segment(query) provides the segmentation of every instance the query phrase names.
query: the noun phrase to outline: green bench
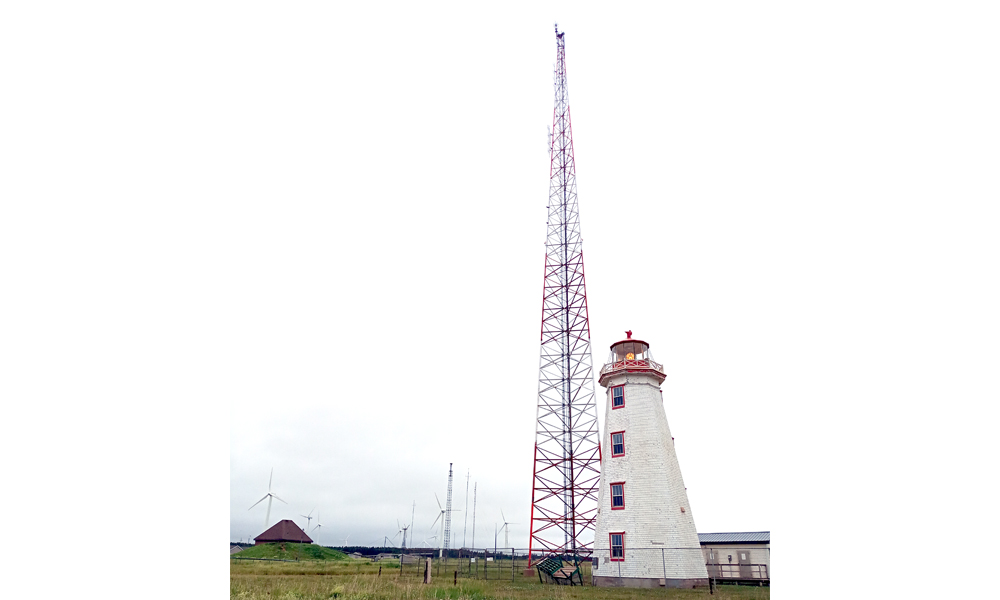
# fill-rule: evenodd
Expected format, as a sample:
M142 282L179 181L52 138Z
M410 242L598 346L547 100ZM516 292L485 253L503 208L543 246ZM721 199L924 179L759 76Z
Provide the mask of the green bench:
M562 585L567 583L572 586L578 584L583 585L582 576L578 565L569 564L565 565L559 557L554 556L550 556L535 565L539 574L540 583L546 583L543 579L543 573L554 583L558 585Z

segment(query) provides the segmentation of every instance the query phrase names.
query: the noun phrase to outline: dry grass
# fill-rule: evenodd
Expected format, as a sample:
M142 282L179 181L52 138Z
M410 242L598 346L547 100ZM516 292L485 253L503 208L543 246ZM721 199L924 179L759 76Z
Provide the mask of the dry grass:
M769 588L722 586L711 596L707 590L624 589L543 585L536 579L517 575L513 581L459 578L456 586L452 577L435 577L431 585L423 585L416 574L399 577L398 562L395 569L383 562L382 576L377 575L379 565L361 561L277 563L233 560L231 564L231 598L243 600L275 600L279 599L314 600L337 598L347 600L430 599L471 600L510 600L664 598L679 600L700 598L715 600L769 600Z

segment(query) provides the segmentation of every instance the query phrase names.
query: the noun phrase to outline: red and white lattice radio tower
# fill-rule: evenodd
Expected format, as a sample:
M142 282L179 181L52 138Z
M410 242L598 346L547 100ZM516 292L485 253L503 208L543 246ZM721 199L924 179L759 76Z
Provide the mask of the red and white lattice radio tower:
M556 26L557 58L555 70L555 105L550 149L551 163L542 313L540 365L529 552L588 556L592 553L600 477L600 446L595 398L588 315L570 114L568 106L564 35Z

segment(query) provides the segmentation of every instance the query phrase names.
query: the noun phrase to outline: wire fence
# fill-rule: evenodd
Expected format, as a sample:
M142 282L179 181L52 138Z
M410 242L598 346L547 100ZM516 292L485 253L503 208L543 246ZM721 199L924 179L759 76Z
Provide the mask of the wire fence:
M729 546L721 549L714 547L680 548L658 547L636 548L626 547L597 549L591 557L593 575L597 584L602 579L607 579L609 584L615 584L622 580L639 580L653 587L677 585L683 587L692 580L704 580L705 576L717 583L734 583L758 585L770 585L769 570L770 564L769 547L743 547Z
M544 555L534 552L534 560L529 560L528 549L470 549L465 548L445 551L417 549L401 550L401 554L382 554L368 558L383 566L382 575L394 574L401 577L423 578L427 559L431 559L431 573L434 578L445 577L451 579L513 580L524 575L524 571L532 564L543 559ZM585 561L581 564L581 571L586 571L586 578L590 575L589 562ZM390 569L395 569L397 573L391 573Z
M722 548L671 548L661 547L616 549L613 557L610 549L597 550L589 557L559 556L564 564L579 568L580 578L585 585L600 584L598 578L611 578L609 584L620 585L631 579L652 587L669 586L678 581L708 578L718 584L733 583L759 585L770 585L770 559L768 547L729 546ZM463 549L443 551L424 549L408 549L364 557L381 566L380 575L422 579L429 559L432 578L500 580L512 581L522 577L542 578L534 567L548 555L537 552L530 556L527 549Z

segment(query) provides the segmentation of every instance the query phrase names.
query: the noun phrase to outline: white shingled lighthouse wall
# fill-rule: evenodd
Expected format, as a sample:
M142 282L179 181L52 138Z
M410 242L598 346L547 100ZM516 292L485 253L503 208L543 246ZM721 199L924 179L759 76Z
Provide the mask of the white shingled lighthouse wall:
M596 524L594 555L598 563L593 572L595 585L654 587L694 587L708 584L708 576L664 408L664 401L660 386L666 376L661 365L651 359L646 342L628 339L612 345L612 354L601 372L600 383L607 388L605 427L601 442L602 464L599 509ZM622 483L624 507L612 509L611 484ZM624 454L616 457L611 436L619 431L624 433ZM610 535L614 533L623 533L623 549L617 557L612 552ZM623 392L624 406L613 407L614 391L619 386Z

